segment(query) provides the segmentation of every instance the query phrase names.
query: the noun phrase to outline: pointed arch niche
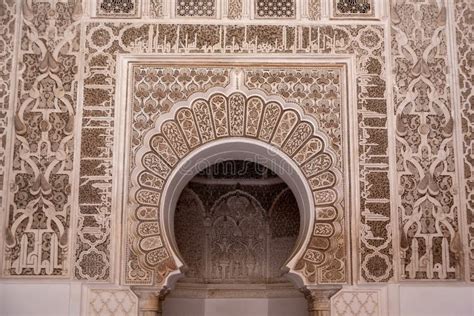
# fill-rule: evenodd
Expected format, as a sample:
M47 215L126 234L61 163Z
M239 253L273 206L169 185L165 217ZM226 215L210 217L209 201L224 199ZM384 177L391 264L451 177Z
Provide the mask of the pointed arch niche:
M259 58L243 57L238 59L214 58L185 59L168 56L156 58L125 55L120 57L119 77L128 87L118 87L120 109L117 113L117 143L124 144L116 153L115 185L117 196L124 196L115 202L116 209L122 209L122 245L121 272L123 285L169 290L180 275L183 264L177 250L173 221L177 201L184 187L198 172L214 163L225 160L243 160L256 162L272 170L287 183L296 198L300 212L300 230L295 249L286 265L288 276L298 288L306 288L345 284L351 280L350 236L349 227L350 206L355 205L356 185L351 186L350 173L356 162L348 159L349 148L357 136L355 127L349 125L349 117L355 113L349 110L348 97L353 93L348 82L352 76L351 59L338 57L327 61L315 57L311 62L277 57L270 61ZM352 148L351 152L357 153L357 148Z

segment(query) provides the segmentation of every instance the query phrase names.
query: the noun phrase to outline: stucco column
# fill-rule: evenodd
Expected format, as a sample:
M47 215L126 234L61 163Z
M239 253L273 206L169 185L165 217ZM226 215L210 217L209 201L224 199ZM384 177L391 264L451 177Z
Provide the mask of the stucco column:
M302 290L308 302L308 308L309 316L331 316L331 311L330 298L336 293L340 290L340 287L335 287L329 288L323 287L325 288L305 288Z
M162 316L162 308L163 302L165 298L169 291L166 289L161 290L146 288L133 288L134 293L138 296L138 316Z

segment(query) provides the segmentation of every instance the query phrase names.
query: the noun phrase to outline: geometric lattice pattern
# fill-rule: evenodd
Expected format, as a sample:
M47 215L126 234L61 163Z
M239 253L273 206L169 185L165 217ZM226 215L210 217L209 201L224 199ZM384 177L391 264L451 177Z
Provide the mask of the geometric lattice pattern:
M216 5L215 0L205 0L201 1L195 0L176 0L176 15L180 17L215 17L216 13Z
M296 13L296 7L295 0L259 0L255 2L255 14L257 18L294 18Z
M91 289L88 293L87 315L94 316L133 316L137 315L137 311L138 303L137 298L129 289L122 290L100 289Z
M331 316L381 316L379 291L365 291L361 290L353 291L343 289L331 298Z

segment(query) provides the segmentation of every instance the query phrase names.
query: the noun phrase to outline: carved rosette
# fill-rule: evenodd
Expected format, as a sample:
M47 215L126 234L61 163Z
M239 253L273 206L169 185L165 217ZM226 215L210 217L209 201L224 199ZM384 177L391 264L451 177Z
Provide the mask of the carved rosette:
M207 99L199 98L192 101L190 105L178 109L173 118L158 125L146 135L145 142L138 152L135 161L136 166L132 173L131 179L130 210L129 217L131 228L129 232L130 247L128 264L126 274L127 282L131 284L138 281L147 284L164 282L167 275L176 268L169 246L164 242L159 221L161 212L160 205L164 185L178 162L200 146L218 139L233 137L243 137L270 144L279 149L295 162L299 167L313 193L312 197L316 210L316 222L313 228L311 240L295 268L308 283L345 283L345 247L342 242L344 217L341 205L342 195L342 175L334 165L336 155L328 145L327 138L310 119L301 117L295 110L285 108L276 101L267 102L259 96L247 96L239 92L228 95L217 93L213 94ZM135 277L140 273L145 277L139 280Z

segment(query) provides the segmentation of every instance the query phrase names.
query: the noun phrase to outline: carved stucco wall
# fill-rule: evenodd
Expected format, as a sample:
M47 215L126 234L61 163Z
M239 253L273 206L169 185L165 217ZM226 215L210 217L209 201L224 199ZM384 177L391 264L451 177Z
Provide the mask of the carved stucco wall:
M473 280L473 243L472 88L472 64L469 31L472 27L472 4L469 0L443 1L392 0L390 7L382 1L294 1L295 17L285 21L285 26L272 22L267 25L252 25L251 19L257 18L249 1L229 0L215 7L214 21L194 20L196 24L166 23L176 15L176 3L152 0L141 6L138 1L105 1L91 2L46 0L42 1L2 1L1 6L0 110L0 181L3 227L7 228L3 238L2 273L4 277L34 278L41 276L110 282L118 279L118 223L121 216L115 207L113 154L121 144L115 142L116 129L123 127L115 125L118 55L149 53L160 55L185 53L241 56L258 55L270 58L276 55L309 57L315 54L346 58L353 77L353 110L357 154L338 148L337 140L344 144L344 134L338 126L342 118L327 105L317 106L304 102L313 91L304 83L305 73L296 71L295 83L287 83L288 96L281 96L282 101L299 104L318 124L331 141L334 152L345 157L336 161L342 172L349 153L358 169L350 169L358 199L351 224L351 248L356 255L352 261L354 282L382 282L409 279L430 279ZM168 112L176 102L186 100L191 94L179 82L172 70L163 70L159 89L154 89L156 96L137 109L133 137L139 139L157 116ZM277 81L289 78L287 68L284 73L261 69L252 75L262 78L245 84L272 96L278 89ZM229 77L225 69L213 68L205 80L195 81L192 92L204 92L216 86L225 86ZM232 19L236 24L218 24L219 19ZM338 23L339 19L350 19L352 24ZM207 67L193 67L196 75ZM190 75L191 70L179 70L180 75ZM171 72L165 81L166 71Z
M256 179L241 177L223 182L218 174L212 173L210 180L198 176L186 186L177 203L174 223L178 249L187 267L184 282L237 284L238 283L277 283L287 282L282 276L281 270L295 246L299 231L300 217L296 199L286 184L278 176L267 179L261 176Z

